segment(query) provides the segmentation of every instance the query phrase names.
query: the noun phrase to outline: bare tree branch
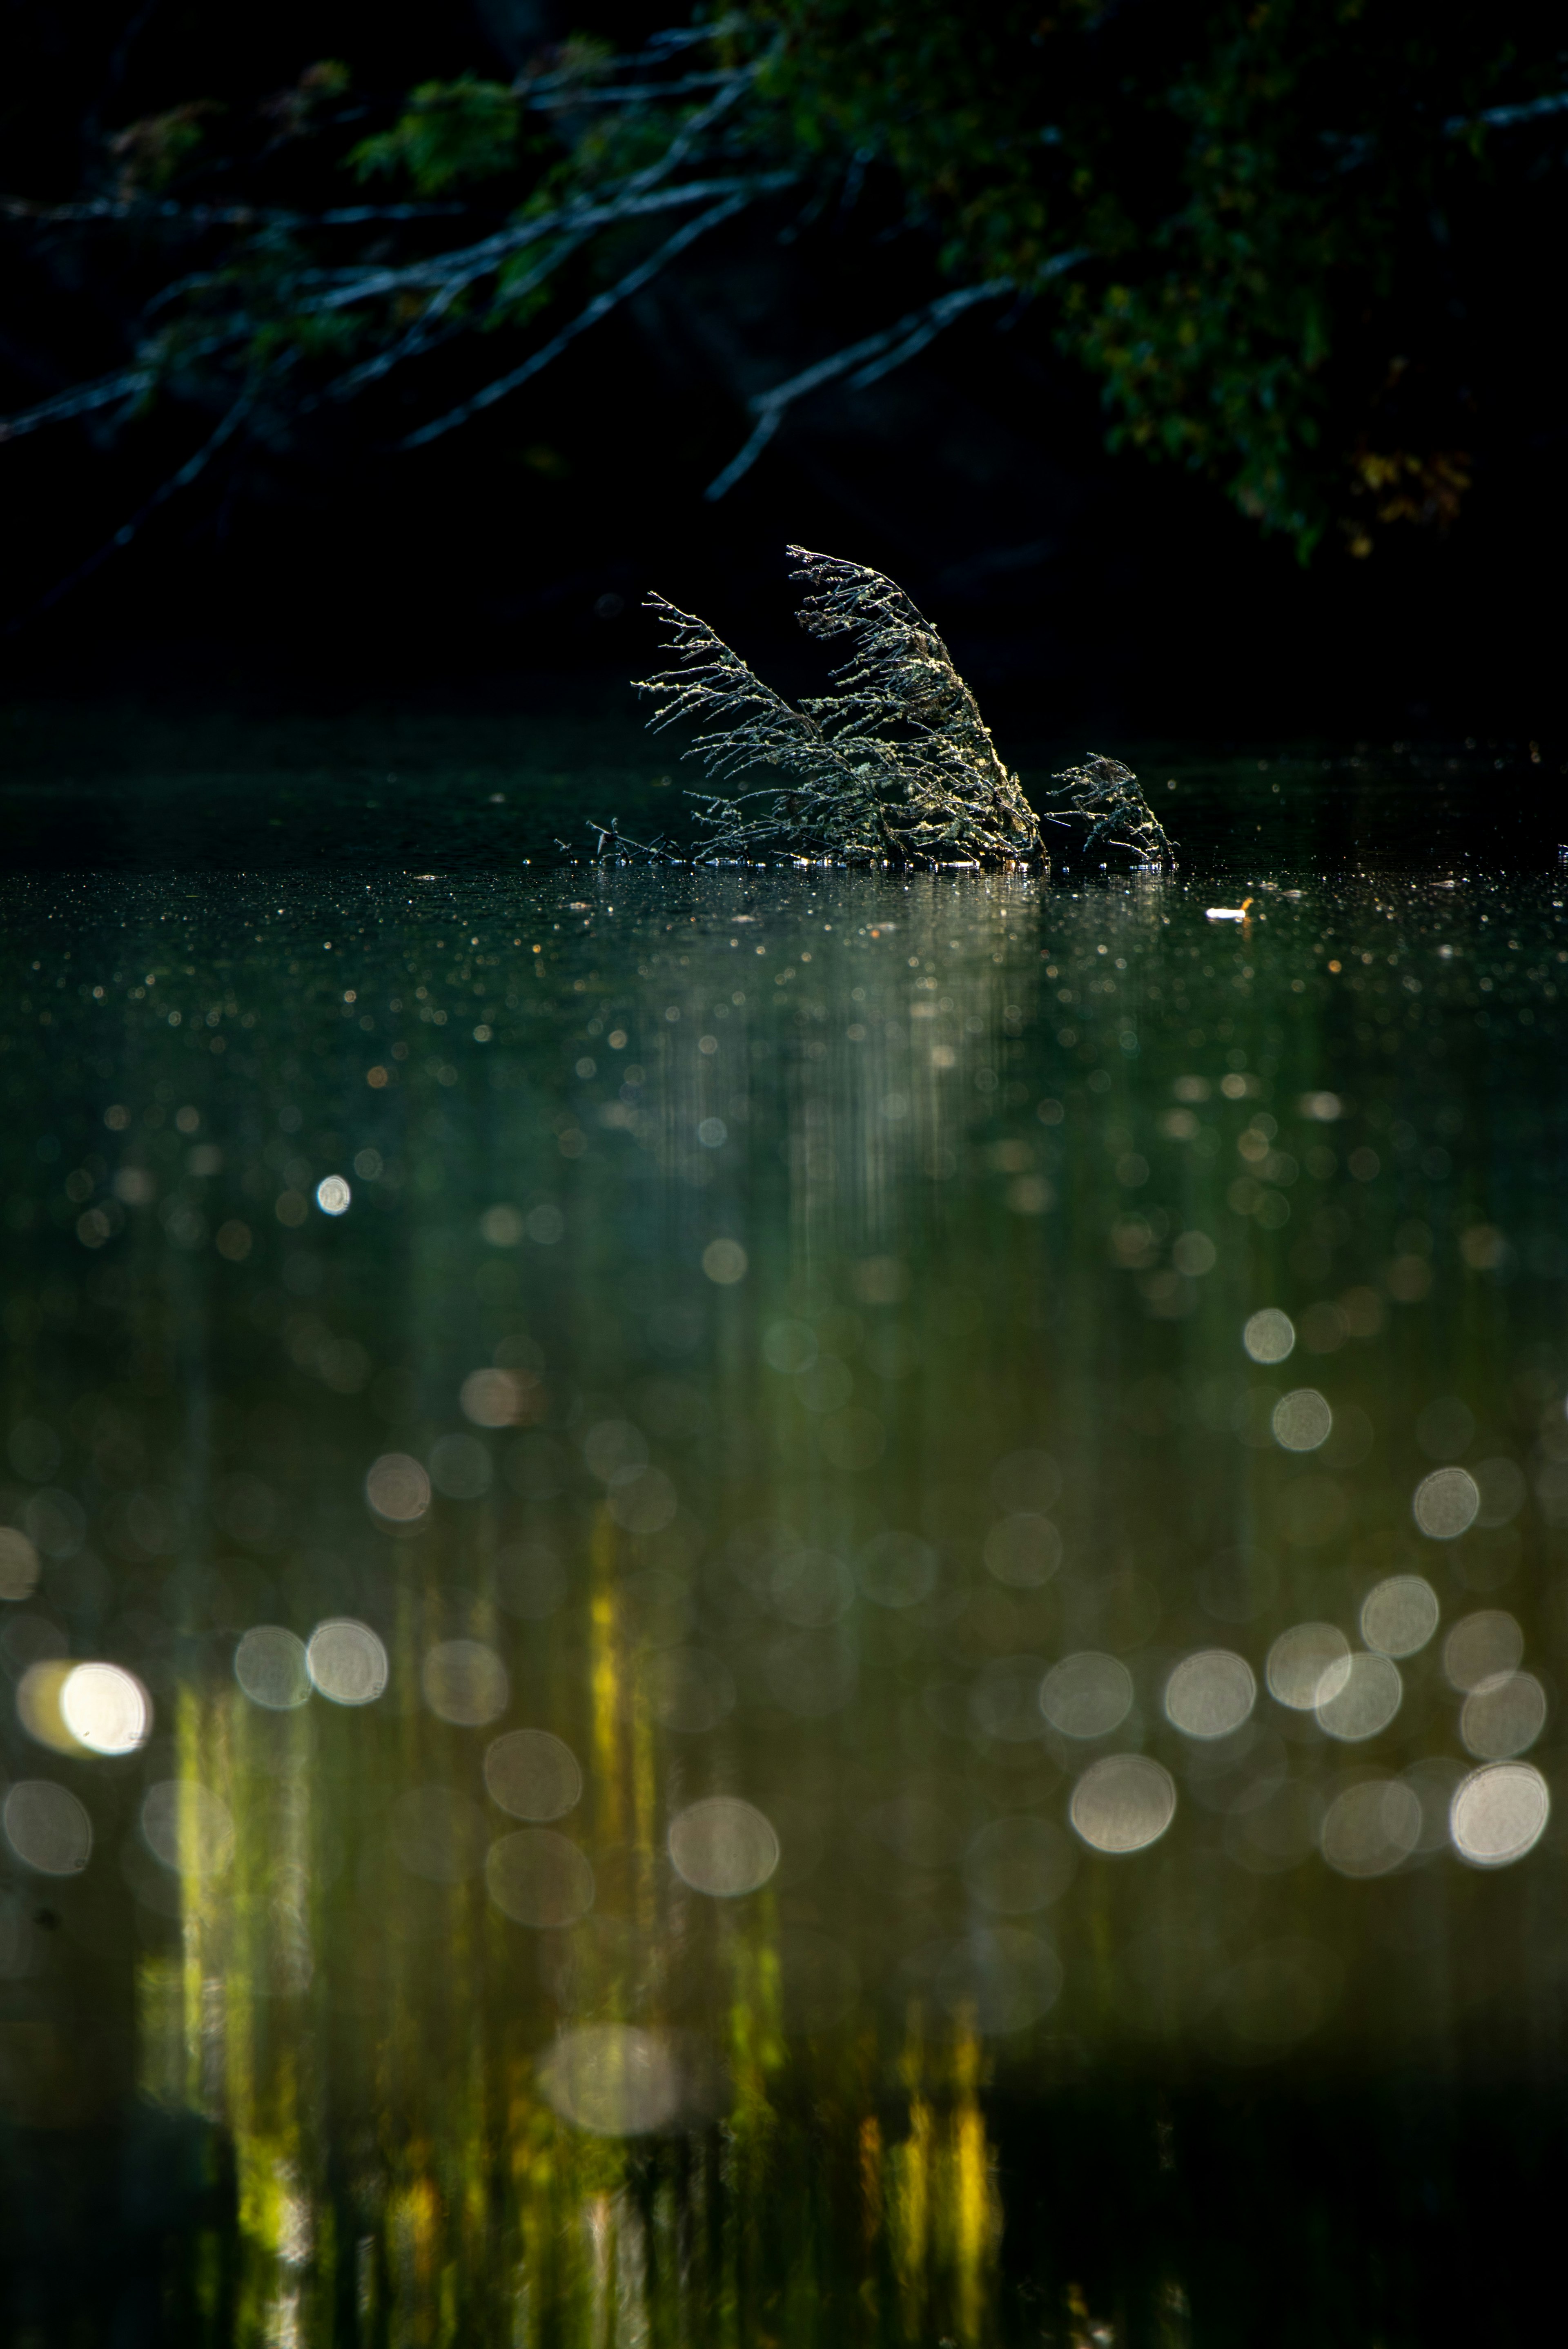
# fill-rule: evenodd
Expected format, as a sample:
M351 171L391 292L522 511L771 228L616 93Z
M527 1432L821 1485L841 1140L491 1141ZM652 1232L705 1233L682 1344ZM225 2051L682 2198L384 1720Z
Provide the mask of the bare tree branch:
M20 438L46 425L69 419L132 398L152 387L157 378L155 370L144 367L125 369L57 396L15 416L0 419L0 442Z
M520 366L442 416L418 429L397 445L407 450L426 445L462 425L516 389L550 365L570 343L649 282L697 239L748 207L757 196L794 181L795 173L782 172L764 176L681 228L652 254L591 302L575 318Z
M299 308L305 314L327 313L389 294L423 286L457 289L493 273L504 260L554 233L575 233L689 206L723 194L765 192L774 187L793 184L796 173L736 176L685 182L667 190L629 190L601 202L576 202L537 216L474 244L394 268L302 272L302 283L331 282L331 290L303 300Z
M1017 290L1011 277L1000 277L944 295L890 326L821 360L768 392L753 397L748 404L758 421L744 446L708 486L705 496L713 502L722 498L748 471L777 430L787 408L827 383L851 374L854 388L865 388L918 354L945 327L974 306ZM1056 256L1041 274L1044 277L1060 274L1088 256L1085 247Z
M229 205L191 204L143 197L92 199L56 205L7 196L0 199L0 216L38 224L167 223L198 233L216 226L321 228L462 216L474 209L462 202L348 206L311 213L241 203Z
M1456 138L1473 127L1508 128L1568 111L1568 92L1558 92L1519 103L1501 105L1485 109L1474 116L1456 116L1444 120L1443 129L1446 135Z
M1132 770L1117 761L1090 752L1082 763L1052 777L1056 788L1046 798L1063 803L1061 815L1047 813L1046 822L1061 824L1077 820L1087 827L1081 845L1085 852L1101 842L1129 851L1137 864L1174 871L1176 860L1172 844L1145 798Z

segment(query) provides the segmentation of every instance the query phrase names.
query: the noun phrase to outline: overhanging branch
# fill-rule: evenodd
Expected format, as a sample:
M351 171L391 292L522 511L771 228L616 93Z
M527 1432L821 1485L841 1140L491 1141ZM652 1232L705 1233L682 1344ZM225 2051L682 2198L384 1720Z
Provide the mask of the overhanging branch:
M754 397L748 404L758 419L747 442L705 492L710 502L721 499L751 468L778 429L788 408L826 384L850 375L853 388L865 388L913 357L950 325L975 306L1017 290L1012 277L1002 276L945 294L887 328L824 358L769 391ZM1078 248L1055 257L1040 274L1046 277L1058 275L1088 257L1088 248Z
M516 368L438 418L418 429L397 445L407 450L424 446L469 422L474 416L505 398L550 365L576 338L644 286L700 237L748 207L757 196L792 183L797 176L790 171L767 175L686 224L655 252L593 301L560 332Z

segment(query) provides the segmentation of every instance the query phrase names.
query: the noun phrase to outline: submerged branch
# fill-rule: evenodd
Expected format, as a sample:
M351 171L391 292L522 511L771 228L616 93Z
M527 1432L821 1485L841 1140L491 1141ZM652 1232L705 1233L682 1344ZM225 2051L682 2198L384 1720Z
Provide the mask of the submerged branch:
M1084 762L1053 776L1057 790L1047 793L1047 800L1062 802L1061 813L1047 812L1045 821L1061 824L1081 823L1086 828L1080 849L1085 853L1099 843L1129 851L1137 864L1172 872L1177 864L1172 844L1147 801L1132 770L1117 761L1090 753Z
M624 832L614 819L607 823L596 819L589 819L586 828L595 835L594 862L599 863L635 863L688 867L699 860L689 852L683 852L666 841L639 842ZM557 845L571 854L568 843L558 841Z

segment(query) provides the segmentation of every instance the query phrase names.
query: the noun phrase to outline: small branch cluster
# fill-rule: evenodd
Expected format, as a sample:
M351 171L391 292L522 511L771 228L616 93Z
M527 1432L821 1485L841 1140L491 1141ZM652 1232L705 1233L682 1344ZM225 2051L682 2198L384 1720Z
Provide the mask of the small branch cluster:
M1091 753L1082 763L1057 773L1052 780L1057 788L1046 794L1047 801L1062 803L1060 814L1047 813L1046 821L1056 823L1080 823L1086 829L1080 844L1083 854L1099 843L1129 851L1138 865L1174 871L1176 863L1172 844L1144 796L1133 771L1118 761Z
M806 632L824 641L845 640L850 657L832 672L834 690L794 707L766 684L706 622L655 595L648 604L666 623L675 665L638 685L655 698L655 730L686 718L700 728L692 750L713 783L772 768L780 779L737 792L693 792L701 838L694 856L706 862L781 854L903 866L1048 865L1035 812L996 751L975 702L942 638L899 586L869 567L791 546L800 567L790 575L808 588L799 616Z

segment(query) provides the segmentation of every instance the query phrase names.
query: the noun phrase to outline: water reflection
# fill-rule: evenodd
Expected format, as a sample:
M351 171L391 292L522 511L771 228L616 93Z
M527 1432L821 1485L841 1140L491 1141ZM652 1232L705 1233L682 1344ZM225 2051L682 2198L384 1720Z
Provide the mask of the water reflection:
M191 2308L222 2269L225 2337L373 2337L617 2341L709 2331L979 2343L1021 2326L1025 2282L1075 2326L1073 2245L1000 2254L1043 2152L1000 2154L1011 2127L1085 2081L1287 2077L1297 2062L1372 2085L1408 2064L1518 2062L1558 1997L1562 1922L1553 1786L1568 1469L1554 905L1443 900L1418 884L1258 895L1252 930L1216 936L1197 896L1156 880L1104 890L737 874L665 888L624 874L179 895L114 888L15 910L7 1059L23 1143L9 1197L0 1655L7 1677L4 2089L19 2126L110 2132L119 2098L207 2133L218 2215L175 2229ZM1169 2261L1147 2283L1149 2309L1188 2304Z

